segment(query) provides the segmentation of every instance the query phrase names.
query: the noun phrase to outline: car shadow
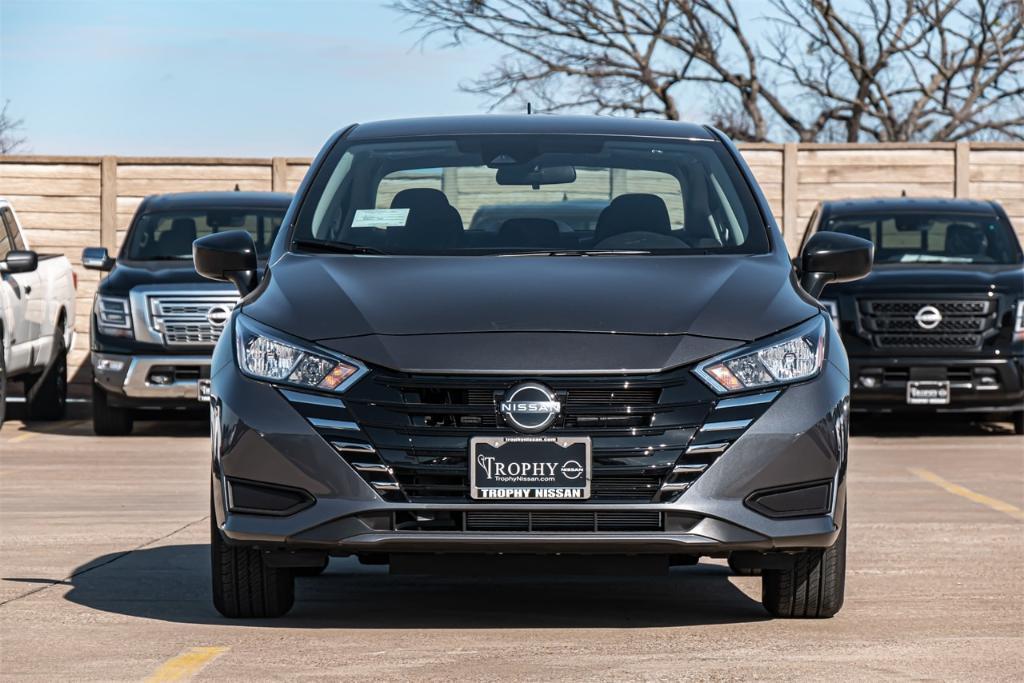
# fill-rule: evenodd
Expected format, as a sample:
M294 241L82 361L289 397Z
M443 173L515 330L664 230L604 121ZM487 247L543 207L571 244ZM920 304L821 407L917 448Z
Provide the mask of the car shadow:
M205 437L209 435L209 422L206 414L168 412L161 414L161 420L136 419L132 433L126 436L114 438L130 439L134 437ZM12 429L12 436L24 433L35 433L68 436L91 437L95 436L91 424L91 412L74 409L70 406L65 419L58 421L25 421L23 408L16 406L14 410L9 412L7 417Z
M851 436L873 436L894 438L907 437L948 436L1005 436L1014 434L1013 423L1006 421L1002 422L973 418L964 415L948 414L914 415L866 414L856 414L851 415Z
M709 564L675 568L665 577L568 577L560 576L490 577L430 577L389 575L386 567L361 565L355 558L334 558L323 576L296 579L296 605L286 617L274 620L226 620L213 610L209 588L209 548L203 543L159 547L99 557L83 565L71 580L66 600L95 610L178 623L247 625L283 628L421 629L470 628L621 628L718 624L759 621L769 619L762 606L734 585L727 567Z

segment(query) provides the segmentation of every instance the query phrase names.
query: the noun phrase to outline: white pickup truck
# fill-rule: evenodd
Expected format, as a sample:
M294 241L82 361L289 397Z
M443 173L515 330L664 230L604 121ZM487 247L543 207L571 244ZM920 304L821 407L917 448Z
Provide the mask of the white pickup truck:
M0 426L4 422L10 380L21 380L25 384L26 414L27 419L54 420L64 415L67 393L67 350L71 348L74 331L76 278L68 259L61 255L40 255L31 250L13 208L7 200L0 198Z

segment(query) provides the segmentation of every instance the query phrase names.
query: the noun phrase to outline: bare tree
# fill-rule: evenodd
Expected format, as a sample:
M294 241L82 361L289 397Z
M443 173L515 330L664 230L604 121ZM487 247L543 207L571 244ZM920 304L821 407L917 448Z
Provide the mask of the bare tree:
M18 134L23 124L23 119L13 119L8 113L9 101L5 101L0 111L0 154L12 154L23 149L27 140Z
M533 100L549 111L570 110L679 118L682 110L700 110L736 138L750 140L784 137L802 140L951 140L992 137L1024 139L1024 0L859 0L838 6L830 0L771 0L766 14L752 16L735 0L396 0L394 7L412 16L424 39L439 37L452 46L471 38L496 43L506 49L503 58L464 89L488 96L494 108Z

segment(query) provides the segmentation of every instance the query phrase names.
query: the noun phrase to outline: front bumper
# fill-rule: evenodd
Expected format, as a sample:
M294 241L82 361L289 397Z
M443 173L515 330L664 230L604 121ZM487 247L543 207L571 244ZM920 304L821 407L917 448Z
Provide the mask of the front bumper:
M1003 414L1024 409L1024 357L965 358L961 357L888 357L850 356L852 411L892 413L899 412L936 413ZM907 400L907 383L914 380L945 380L950 382L950 402L946 405L908 405Z
M198 397L198 384L200 379L209 379L211 360L210 355L133 355L95 352L91 354L95 382L104 389L115 405L128 405L138 407L149 405L158 406L174 405L202 407Z
M216 523L228 543L294 551L311 550L336 554L421 553L532 553L725 555L738 550L772 551L830 547L838 534L846 503L846 447L845 416L849 383L844 373L831 364L813 381L787 388L682 495L669 502L578 501L569 503L391 502L368 484L276 388L242 376L224 353L224 362L214 362L212 410L214 455L212 485ZM473 531L464 520L475 512L569 514L584 511L596 513L659 512L663 525L656 531L516 531ZM827 513L774 518L752 508L746 501L753 492L811 482L828 482ZM293 513L273 515L241 512L229 502L228 481L268 484L302 492L310 499ZM432 529L429 521L419 526L409 520L440 518L457 520L445 529Z

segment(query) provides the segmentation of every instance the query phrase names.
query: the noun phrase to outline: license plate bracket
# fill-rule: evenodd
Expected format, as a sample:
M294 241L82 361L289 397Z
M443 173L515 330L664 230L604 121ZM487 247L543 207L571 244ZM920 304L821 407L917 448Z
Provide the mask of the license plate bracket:
M470 440L470 498L485 500L584 500L590 497L592 449L591 437L510 436L506 437L475 437Z
M930 381L908 381L906 392L906 402L910 405L947 405L950 401L950 381Z

